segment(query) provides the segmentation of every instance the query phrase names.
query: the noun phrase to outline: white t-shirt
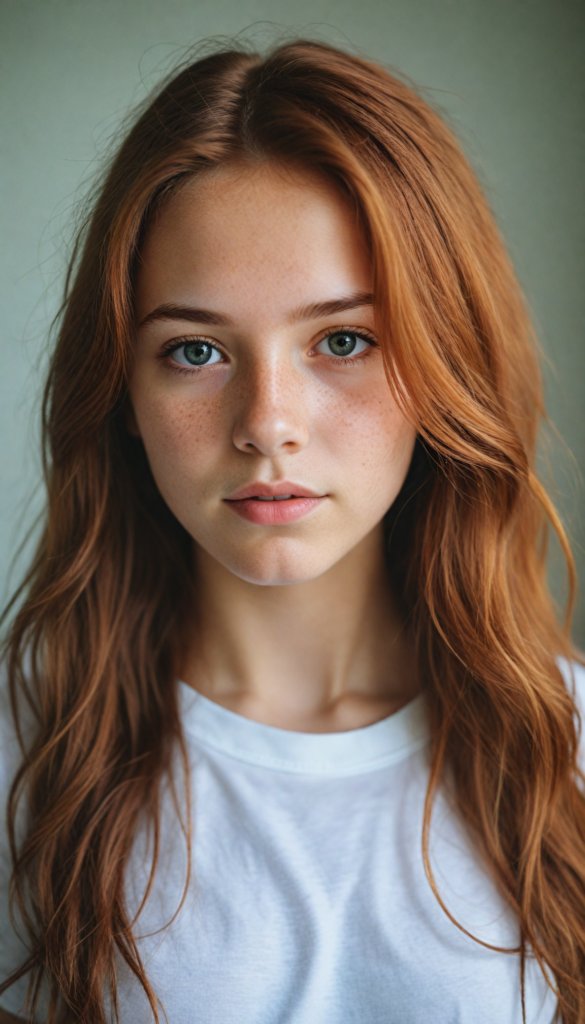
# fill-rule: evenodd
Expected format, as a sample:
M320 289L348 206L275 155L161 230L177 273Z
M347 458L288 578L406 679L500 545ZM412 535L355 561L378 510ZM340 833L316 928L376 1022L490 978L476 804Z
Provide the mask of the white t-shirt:
M344 733L302 734L260 724L233 713L179 683L183 723L191 757L193 797L193 879L183 908L169 928L164 927L179 903L185 876L184 847L172 808L164 811L163 849L153 891L134 930L148 975L171 1024L444 1024L518 1024L522 1021L519 958L487 949L461 933L440 907L425 876L421 853L421 827L428 772L428 735L422 696L377 724ZM438 888L448 908L465 928L493 946L514 947L519 940L516 920L495 889L459 819L442 793L436 801L430 850ZM528 1024L551 1024L556 1003L534 959L527 966L526 1010ZM4 978L24 954L9 922L7 907L7 862L0 878L0 975ZM141 989L121 972L121 1024L145 1024L150 1018ZM142 895L147 861L145 840L138 838L127 877L129 905L135 906ZM0 1005L18 1015L26 987L22 981L0 997ZM2 761L3 787L14 770L13 743L5 731ZM577 689L585 697L585 671L576 665Z

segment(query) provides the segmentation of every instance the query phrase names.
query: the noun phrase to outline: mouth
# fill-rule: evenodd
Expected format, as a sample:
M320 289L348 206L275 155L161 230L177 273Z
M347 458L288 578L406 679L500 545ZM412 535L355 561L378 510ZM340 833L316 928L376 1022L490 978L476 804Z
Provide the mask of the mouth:
M241 488L224 500L229 501L236 501L248 499L263 501L282 501L300 498L318 498L327 496L295 482L285 480L270 484L259 482L252 483Z
M276 495L271 497L267 496L263 496L257 495L253 496L248 500L265 501L279 501L288 500L298 496L291 494L286 495Z
M237 491L224 501L232 510L242 518L257 525L272 526L281 525L298 520L313 511L326 500L327 495L318 493L301 485L285 481L277 484L268 484L258 483L249 485Z

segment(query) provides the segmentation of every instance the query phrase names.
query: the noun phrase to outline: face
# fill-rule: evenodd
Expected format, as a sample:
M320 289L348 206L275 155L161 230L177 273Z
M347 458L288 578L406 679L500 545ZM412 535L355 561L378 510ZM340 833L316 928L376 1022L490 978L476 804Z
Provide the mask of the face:
M330 186L310 177L292 177L273 168L232 166L204 174L171 199L161 210L145 238L136 294L136 351L130 386L130 429L142 438L155 480L170 509L200 547L238 577L259 585L292 584L316 578L336 564L377 528L402 486L413 451L416 430L392 399L377 341L371 301L372 281L368 254L352 211Z

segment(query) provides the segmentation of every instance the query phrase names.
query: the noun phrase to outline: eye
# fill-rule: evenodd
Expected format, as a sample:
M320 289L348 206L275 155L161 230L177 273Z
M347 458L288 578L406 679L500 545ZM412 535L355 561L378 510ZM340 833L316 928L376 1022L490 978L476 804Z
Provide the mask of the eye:
M359 355L372 345L366 339L356 332L348 331L336 331L327 336L320 341L314 350L323 354L330 355L340 358Z
M222 361L222 356L218 349L208 342L200 340L195 340L183 343L173 350L171 354L174 361L182 366L191 367L199 367L216 363Z

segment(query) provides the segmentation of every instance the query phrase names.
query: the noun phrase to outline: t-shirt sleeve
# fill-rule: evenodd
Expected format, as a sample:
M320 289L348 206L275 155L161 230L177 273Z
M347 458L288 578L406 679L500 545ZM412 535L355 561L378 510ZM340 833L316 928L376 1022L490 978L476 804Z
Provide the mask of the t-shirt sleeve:
M559 665L569 691L574 694L575 701L581 718L581 733L578 758L581 770L585 772L585 666L573 661L571 665L564 658L559 660Z

